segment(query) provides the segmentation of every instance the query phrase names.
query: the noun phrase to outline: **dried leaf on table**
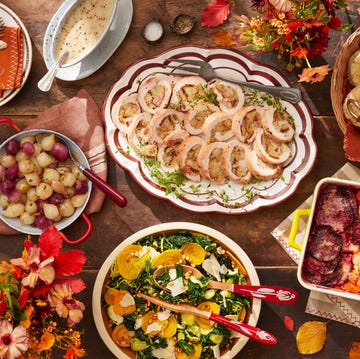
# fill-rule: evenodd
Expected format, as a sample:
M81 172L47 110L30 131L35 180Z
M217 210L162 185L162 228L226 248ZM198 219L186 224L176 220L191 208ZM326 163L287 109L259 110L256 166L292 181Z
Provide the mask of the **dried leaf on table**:
M321 82L326 76L331 69L332 68L328 65L322 65L324 66L305 68L303 71L299 76L299 82L308 82L312 83Z
M293 331L294 329L294 323L293 319L289 316L285 315L283 321L284 325L288 330Z
M351 347L349 353L349 359L360 359L360 342L353 342L351 345Z
M298 350L300 354L313 354L318 352L322 349L324 345L326 340L326 336L327 328L325 322L313 321L308 321L300 326L296 336L296 342Z
M216 27L224 23L224 22L228 17L230 13L230 9L232 5L232 2L228 0L217 0L214 2L212 2L207 5L202 15L202 20L201 25L205 27Z
M214 32L211 34L211 38L213 42L219 46L230 46L235 44L236 43L233 38L231 34L227 31L223 30L219 30L219 31Z

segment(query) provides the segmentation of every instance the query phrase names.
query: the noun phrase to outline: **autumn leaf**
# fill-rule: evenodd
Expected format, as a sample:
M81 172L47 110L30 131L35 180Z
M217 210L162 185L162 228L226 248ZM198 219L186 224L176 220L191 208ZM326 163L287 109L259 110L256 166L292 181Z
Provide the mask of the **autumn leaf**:
M349 354L349 359L360 359L360 342L353 342L350 349Z
M305 68L301 74L299 76L299 82L307 82L314 83L323 81L323 80L331 69L331 68L328 64L326 65L325 65L313 68Z
M285 327L289 330L292 331L294 330L294 322L292 318L286 315L285 314L283 322Z
M233 38L231 34L227 31L223 30L219 30L219 31L214 32L210 35L213 42L219 46L230 46L235 44L236 43Z
M227 0L216 0L216 2L212 2L207 5L202 15L202 20L201 25L204 27L216 27L224 23L224 22L228 17L230 13L231 2Z
M301 325L298 330L296 337L296 342L298 350L300 354L313 354L319 352L323 348L326 338L327 327L325 322L313 321L308 321Z

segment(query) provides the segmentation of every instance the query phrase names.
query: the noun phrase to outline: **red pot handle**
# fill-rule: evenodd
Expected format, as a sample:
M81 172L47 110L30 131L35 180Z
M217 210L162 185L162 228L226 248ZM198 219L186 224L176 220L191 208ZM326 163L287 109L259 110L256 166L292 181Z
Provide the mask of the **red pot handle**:
M6 123L10 125L12 127L18 132L21 132L22 131L20 127L18 127L12 119L8 118L0 118L0 123Z
M92 232L93 228L93 225L91 221L88 216L84 213L82 213L82 216L88 227L85 233L79 238L75 240L70 240L64 233L60 232L61 236L65 242L72 245L76 245L83 242L89 237Z

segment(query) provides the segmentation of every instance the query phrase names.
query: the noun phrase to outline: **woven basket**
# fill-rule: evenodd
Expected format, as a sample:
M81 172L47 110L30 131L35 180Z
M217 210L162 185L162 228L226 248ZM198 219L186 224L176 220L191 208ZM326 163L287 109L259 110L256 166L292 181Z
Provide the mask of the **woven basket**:
M353 87L348 80L348 61L350 57L356 50L360 49L360 28L359 28L351 35L350 35L343 45L341 50L337 58L333 71L331 81L331 91L330 91L332 103L333 110L337 121L340 128L343 133L345 133L347 120L344 115L343 110L343 103L347 94L351 91Z

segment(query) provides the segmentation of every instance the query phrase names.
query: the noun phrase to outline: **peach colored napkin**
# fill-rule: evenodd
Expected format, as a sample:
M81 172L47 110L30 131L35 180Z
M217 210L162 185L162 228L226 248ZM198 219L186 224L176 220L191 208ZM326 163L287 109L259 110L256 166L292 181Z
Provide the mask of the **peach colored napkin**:
M105 139L103 124L100 111L98 107L90 95L84 90L80 90L75 97L63 103L55 105L46 110L41 114L28 126L23 130L34 129L48 129L56 131L67 136L80 146L84 152L90 164L91 169L100 177L106 181L107 175L107 169ZM85 210L85 214L92 214L100 211L105 197L104 193L94 185L92 189L91 197ZM10 228L0 220L0 234L15 234L17 232Z
M22 75L24 56L24 39L22 30L18 27L4 27L4 34L0 36L0 40L5 43L6 48L0 49L0 97L2 97L2 91L7 90L12 90L16 88L20 88L22 81Z
M310 293L305 310L307 313L355 326L360 328L360 301L329 295L315 291L310 291ZM287 245L294 216L292 212L288 217L277 226L271 233L286 252L296 263L299 263L301 256L301 252ZM356 181L360 181L360 169L349 163L344 164L332 177ZM307 224L307 218L300 217L299 222L298 231L295 239L296 243L302 245ZM311 195L297 208L302 208L306 209L311 207L312 199Z

